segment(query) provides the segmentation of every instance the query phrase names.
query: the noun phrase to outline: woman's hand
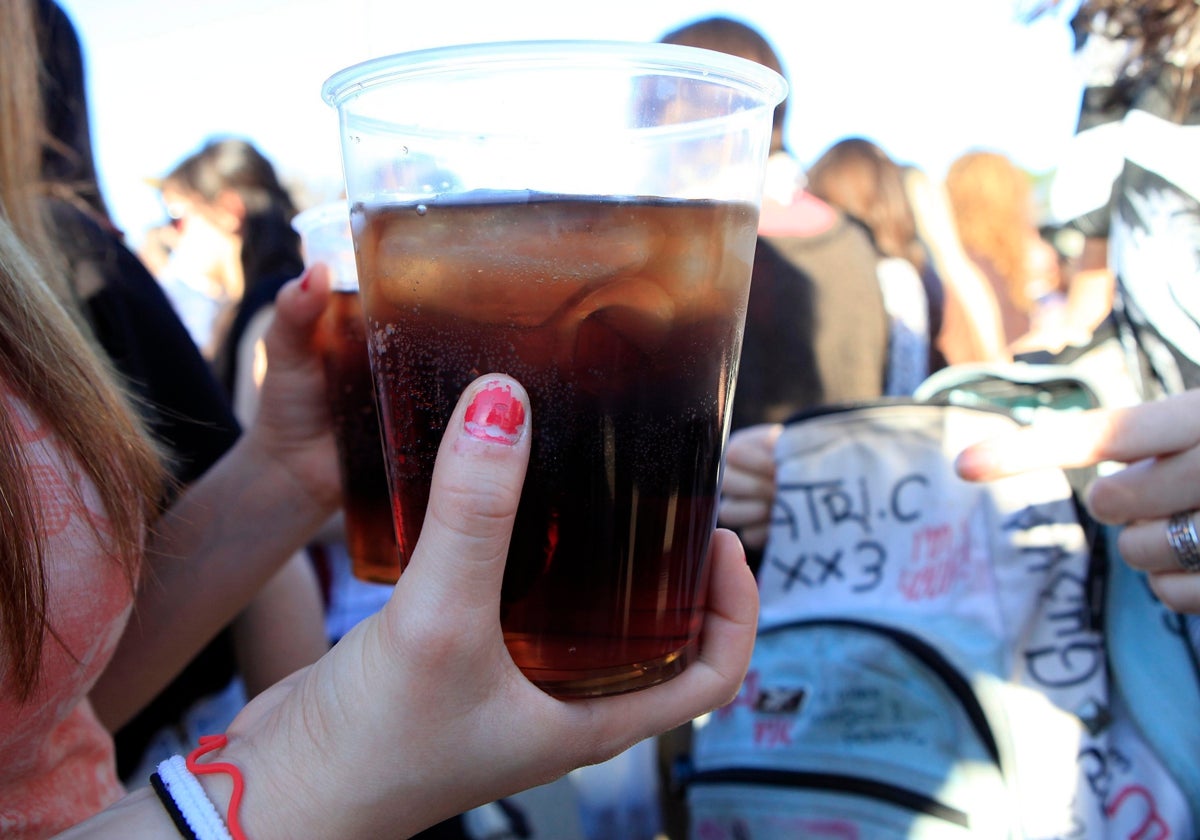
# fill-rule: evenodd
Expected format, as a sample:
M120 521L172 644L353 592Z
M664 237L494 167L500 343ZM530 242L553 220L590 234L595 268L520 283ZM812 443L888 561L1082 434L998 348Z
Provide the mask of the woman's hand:
M426 520L412 558L384 609L349 633L326 658L254 700L229 728L230 744L217 755L243 768L247 786L240 817L249 837L400 837L475 806L551 780L578 766L607 759L642 739L669 729L731 700L741 684L753 646L757 614L757 587L734 534L716 531L711 552L712 570L698 660L675 679L646 690L603 699L564 701L551 697L529 682L514 664L503 642L499 605L506 556L529 453L530 410L527 395L515 380L492 374L469 385L450 420L439 453ZM512 417L524 415L513 436L491 435L466 422L467 407L484 391L509 398ZM205 775L203 781L220 808L227 807L229 790L220 776Z
M1101 522L1123 526L1117 545L1125 562L1148 573L1150 585L1164 604L1177 611L1200 613L1200 572L1184 569L1179 555L1168 540L1168 522L1178 513L1182 525L1194 520L1196 507L1200 507L1200 391L1190 391L1164 399L1132 407L1052 416L1009 435L969 447L958 457L957 470L965 479L982 481L1041 467L1082 467L1110 461L1128 464L1123 470L1097 479L1088 490L1086 502L1091 514Z
M726 449L725 464L718 515L720 525L738 530L743 542L748 548L761 549L766 543L775 490L775 466L774 449L783 428L781 424L762 424L741 429L731 435Z
M314 346L316 326L330 296L327 270L317 267L281 289L276 302L276 316L266 337L270 363L264 384L262 406L254 423L225 455L179 497L150 530L145 553L147 571L137 593L136 619L128 622L122 641L89 696L100 719L113 730L123 725L166 686L186 663L245 607L284 563L305 545L340 505L340 482L321 363Z

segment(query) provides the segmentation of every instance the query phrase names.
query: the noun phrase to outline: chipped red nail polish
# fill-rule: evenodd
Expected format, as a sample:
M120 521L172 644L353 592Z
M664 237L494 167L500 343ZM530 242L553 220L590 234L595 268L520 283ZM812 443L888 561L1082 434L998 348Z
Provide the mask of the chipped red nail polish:
M464 428L467 433L478 439L490 442L513 445L519 440L525 423L526 415L523 402L514 395L510 384L492 383L478 392L466 409Z
M306 268L303 272L300 280L299 287L302 292L306 292L309 290L311 273L309 269Z

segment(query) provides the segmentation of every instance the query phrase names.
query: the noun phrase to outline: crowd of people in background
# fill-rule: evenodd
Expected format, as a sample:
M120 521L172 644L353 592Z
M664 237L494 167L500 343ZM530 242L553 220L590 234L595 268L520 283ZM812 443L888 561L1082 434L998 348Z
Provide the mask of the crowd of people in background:
M391 748L364 746L393 705L364 698L413 691L421 662L383 682L350 682L359 721L294 740L303 721L337 707L319 681L333 669L351 670L381 645L409 652L402 608L423 620L446 606L381 586L360 602L347 646L327 631L329 563L346 563L333 481L264 491L262 505L239 512L218 505L235 525L262 510L293 509L258 526L279 534L231 537L233 595L194 572L160 583L165 603L139 608L134 632L117 641L129 601L112 593L157 571L139 571L140 557L191 556L206 523L187 500L208 492L240 497L238 459L312 470L294 451L319 449L327 429L295 442L262 442L284 401L305 391L304 354L324 294L320 271L308 270L292 220L300 208L268 157L244 137L200 138L156 184L167 218L134 249L106 209L92 153L82 49L75 29L54 0L0 0L0 289L0 406L0 527L4 582L0 598L0 835L48 838L98 814L77 836L150 836L163 825L140 798L160 762L192 749L203 732L242 733L242 760L260 770L276 756L334 774L361 762L347 785L391 774ZM1044 463L1139 462L1091 496L1099 518L1125 527L1118 545L1163 603L1181 614L1200 613L1200 573L1181 569L1164 525L1200 506L1200 425L1192 405L1200 378L1200 192L1192 188L1190 141L1200 123L1200 93L1191 93L1200 58L1200 7L1190 1L1084 0L1073 20L1080 57L1095 63L1083 101L1078 142L1105 146L1121 175L1113 182L1080 170L1094 155L1070 155L1048 190L982 137L939 178L889 154L886 137L845 136L809 163L798 160L784 142L788 103L776 109L735 395L722 525L738 531L753 566L765 538L772 492L771 446L782 422L822 406L912 395L929 376L948 366L1065 361L1111 343L1138 407L965 452L962 474L977 481ZM479 721L508 729L441 768L464 781L453 795L431 789L419 766L374 798L353 805L368 815L333 827L371 837L415 796L430 803L396 823L406 835L431 838L520 837L591 840L683 840L688 834L685 803L669 795L669 756L686 747L689 721L733 696L753 638L753 600L737 549L720 541L713 587L709 667L651 697L596 704L586 735L566 737L578 715L538 701L531 684L517 690L465 674L500 648L459 649L442 678L412 703L437 704L438 689L466 685ZM684 22L660 40L742 56L787 74L767 35L739 20L719 17ZM71 543L37 531L46 515L46 475L70 486L62 517L104 523ZM295 829L309 811L281 819L305 783L285 773L279 784L293 792L271 803L260 787L246 807ZM89 600L92 585L105 592L95 615L64 612L63 598ZM518 467L462 457L456 467L511 478ZM477 807L499 808L501 834L463 817ZM336 807L353 789L331 782L311 808ZM112 538L123 563L105 571L95 544ZM448 535L432 534L427 552L466 551ZM455 738L434 728L425 745L449 749ZM87 653L64 657L59 636ZM216 611L179 603L222 600ZM522 713L497 713L500 704L524 704ZM445 609L444 637L459 629ZM1186 617L1198 650L1200 623Z

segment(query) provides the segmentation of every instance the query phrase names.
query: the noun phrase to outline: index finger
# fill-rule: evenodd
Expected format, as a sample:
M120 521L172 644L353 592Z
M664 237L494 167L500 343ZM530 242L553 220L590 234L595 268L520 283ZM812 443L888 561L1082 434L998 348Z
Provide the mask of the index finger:
M984 481L1044 467L1084 467L1107 461L1129 463L1151 457L1178 452L1200 444L1200 422L1195 421L1200 405L1200 391L1189 391L1172 397L1127 408L1100 409L1071 414L1043 416L1031 426L968 447L956 458L956 469L962 478L974 481Z

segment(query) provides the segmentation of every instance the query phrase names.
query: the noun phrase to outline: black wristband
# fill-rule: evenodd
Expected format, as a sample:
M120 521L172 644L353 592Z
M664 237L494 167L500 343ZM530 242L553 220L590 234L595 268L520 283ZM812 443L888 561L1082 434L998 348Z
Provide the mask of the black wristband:
M181 837L185 840L199 840L196 836L180 811L176 803L156 771L150 777L150 784L160 801L172 820Z

